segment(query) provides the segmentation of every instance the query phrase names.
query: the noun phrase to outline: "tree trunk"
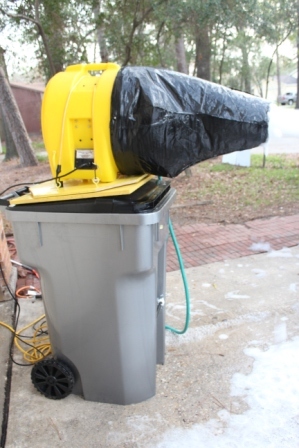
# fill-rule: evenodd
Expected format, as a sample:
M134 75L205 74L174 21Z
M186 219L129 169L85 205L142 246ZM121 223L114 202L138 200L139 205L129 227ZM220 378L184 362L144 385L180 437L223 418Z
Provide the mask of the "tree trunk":
M100 57L102 62L104 63L109 62L109 55L106 43L104 26L102 25L98 25L96 31L97 42L99 46ZM101 0L99 0L97 5L94 9L93 11L95 19L97 19L101 11Z
M277 60L277 85L278 97L281 96L281 87L280 70L280 63L278 47L277 48L276 56Z
M5 58L5 51L0 45L0 67L2 67L5 75L6 77L7 78L8 78L8 74L7 69Z
M182 73L187 74L188 74L188 68L187 64L185 48L184 43L184 37L182 36L176 40L175 44L175 48L177 64L177 70ZM191 177L192 176L192 172L191 168L187 168L184 172L187 177Z
M100 52L101 62L105 63L108 62L109 62L109 55L108 50L106 44L104 29L102 26L97 29L97 38L99 46Z
M15 146L12 136L9 131L8 126L4 117L3 112L2 115L2 119L4 134L5 143L6 151L4 160L7 161L18 157L18 153Z
M65 52L64 31L65 26L61 6L55 8L47 2L43 2L43 6L48 23L49 30L47 33L42 23L39 15L40 1L38 1L35 13L36 25L38 32L42 38L47 58L47 62L50 69L47 78L49 79L57 73L63 71L64 69Z
M0 66L0 105L2 109L4 117L20 158L20 162L22 166L34 166L38 164L36 157L32 148L31 143L21 116L7 80L4 73L4 71Z
M246 47L246 42L244 42L241 48L243 61L242 66L242 76L244 84L244 87L242 86L245 92L249 94L251 94L251 85L250 68L248 58L248 51Z
M266 83L265 98L266 100L268 97L268 92L269 84L270 72L273 61L273 57L272 57L269 63L267 71Z
M225 60L226 44L226 40L224 36L223 38L223 43L222 47L221 58L219 66L219 84L222 84L223 68Z
M0 106L0 117L2 121L2 126L4 134L2 137L4 137L6 149L5 157L5 161L18 157L17 151L12 138L9 132L7 124L5 119L4 116L1 105ZM0 67L2 67L5 75L8 80L8 75L5 58L5 51L1 46L0 48ZM1 135L0 138L1 139Z
M188 74L188 68L186 58L185 48L184 44L184 40L183 35L176 40L175 44L175 48L177 65L177 71L183 73Z
M197 77L207 80L210 80L211 75L210 72L211 48L210 38L208 26L203 28L198 28L196 32L196 36L195 40L196 44L196 59L195 63L196 67L196 73Z

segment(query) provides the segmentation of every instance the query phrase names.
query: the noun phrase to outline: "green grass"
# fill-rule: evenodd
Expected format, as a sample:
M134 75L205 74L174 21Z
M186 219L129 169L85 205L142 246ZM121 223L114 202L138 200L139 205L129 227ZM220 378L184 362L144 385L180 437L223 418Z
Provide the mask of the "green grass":
M48 161L48 154L44 153L36 153L36 157L39 162L43 162Z
M263 155L251 155L251 167L242 167L221 163L219 158L201 163L192 168L194 175L198 181L193 181L183 193L185 199L198 201L211 200L215 203L222 204L234 203L239 207L249 207L256 208L270 205L274 203L282 203L299 201L299 154L292 157L281 155L272 155L267 157L265 167L263 168Z
M240 167L239 167L225 163L220 164L214 165L210 168L210 172L226 172L231 171L240 170Z
M48 156L46 153L45 147L43 142L41 141L31 141L31 144L36 156L38 160L38 161L43 162L48 160ZM5 144L2 144L2 148L3 154L6 154L6 148Z
M287 157L287 155L270 155L266 157L266 161L265 168L281 168L279 169L285 168L289 168L298 166L298 158L297 160L290 158ZM263 156L261 155L251 155L251 167L255 168L264 166L263 165Z
M32 141L31 143L33 148L36 152L43 151L45 151L45 147L43 142L41 141Z

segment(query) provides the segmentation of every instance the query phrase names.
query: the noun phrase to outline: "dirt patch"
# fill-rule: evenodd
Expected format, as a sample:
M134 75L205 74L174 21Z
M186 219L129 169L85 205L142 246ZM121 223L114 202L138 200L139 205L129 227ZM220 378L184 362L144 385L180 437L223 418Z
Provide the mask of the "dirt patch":
M1 193L10 186L25 183L38 182L46 179L51 178L51 173L49 165L46 161L38 164L38 166L30 167L21 167L18 159L16 159L6 162L0 161L0 193ZM4 223L5 233L8 234L12 233L12 229L10 224L4 217ZM14 190L22 187L21 186L11 189Z
M172 180L172 185L177 191L176 201L171 210L171 216L174 223L181 225L192 224L198 222L242 223L259 218L268 218L274 216L290 215L299 213L299 199L294 200L278 179L277 183L271 182L269 184L254 185L256 189L254 193L250 190L250 185L243 176L242 171L214 172L210 170L211 165L219 163L221 159L217 158L209 162L210 166L199 165L192 168L192 176L188 177L183 173L176 178ZM0 163L0 193L9 186L21 183L37 182L50 178L51 174L48 162L41 162L38 166L22 168L17 160ZM292 157L299 161L299 155L293 155ZM255 199L256 191L261 201ZM298 185L294 183L294 189L298 189ZM215 181L219 187L215 189ZM237 189L235 184L240 185Z
M260 207L256 209L252 209L250 206L245 207L241 210L229 203L225 204L221 201L211 201L213 202L201 203L192 203L184 205L183 209L175 206L171 210L171 217L172 221L180 225L187 225L199 222L212 223L232 224L243 223L252 220L262 218L269 218L275 216L287 216L297 214L299 213L299 203L297 202L285 204L286 205L276 204L270 205L266 207Z
M0 192L12 185L20 183L24 183L37 182L51 177L51 173L49 165L46 161L38 164L38 166L30 167L21 167L18 160L15 159L10 161L0 163Z
M221 156L192 168L192 176L187 178L184 172L172 181L172 185L177 191L177 197L171 211L172 220L182 226L199 222L228 224L233 223L241 223L260 218L269 218L275 216L286 216L299 213L299 154L285 156L294 166L288 179L280 175L286 172L283 167L277 168L273 176L268 176L271 167L263 169L262 166L253 173L246 169L237 169L240 167L232 167L230 171L211 171L215 165L221 164Z

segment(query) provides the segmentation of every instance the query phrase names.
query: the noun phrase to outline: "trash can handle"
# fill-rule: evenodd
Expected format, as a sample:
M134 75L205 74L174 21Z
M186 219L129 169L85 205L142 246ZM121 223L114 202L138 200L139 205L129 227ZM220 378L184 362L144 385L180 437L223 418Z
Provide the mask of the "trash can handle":
M97 64L80 64L70 65L64 70L67 72L76 72L80 73L80 76L85 74L86 73L94 71L96 72L110 70L117 71L120 69L120 65L116 64L114 63L116 62L101 62Z
M91 71L95 71L118 70L121 68L118 64L110 62L106 63L102 63L82 64L78 64L72 65L67 67L65 71L68 72L79 72L82 74L87 73Z
M101 62L97 64L80 64L70 65L64 70L67 72L79 72L82 76L85 72L86 73L94 71L96 72L110 70L118 71L120 69L120 65L116 64L114 63L116 62Z
M84 71L103 71L111 69L115 69L119 70L120 66L118 64L109 62L107 63L97 63L87 64L83 67Z

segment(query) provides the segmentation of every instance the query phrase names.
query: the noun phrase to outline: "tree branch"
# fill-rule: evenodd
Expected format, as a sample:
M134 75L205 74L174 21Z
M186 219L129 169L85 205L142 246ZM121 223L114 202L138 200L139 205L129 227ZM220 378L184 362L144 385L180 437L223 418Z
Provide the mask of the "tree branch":
M50 50L48 44L47 37L41 24L39 20L22 14L13 14L6 11L1 7L0 8L0 12L8 17L13 19L16 20L18 19L33 23L37 28L40 36L41 36L44 46L47 57L50 70L52 77L56 72L55 67L53 62ZM35 4L35 11L37 7L38 6L36 1Z
M29 21L37 25L37 26L41 26L40 25L39 21L31 17L23 15L24 14L13 14L6 11L0 6L0 12L10 18L14 19L18 19L22 20Z
M137 21L137 3L136 6L135 15L133 21L132 29L129 36L129 40L126 46L126 57L123 66L126 66L129 62L131 58L131 54L133 39L136 30L144 21L149 14L154 10L154 6L151 6L143 12L142 16ZM167 0L162 0L156 4L158 6L163 3L169 1Z

